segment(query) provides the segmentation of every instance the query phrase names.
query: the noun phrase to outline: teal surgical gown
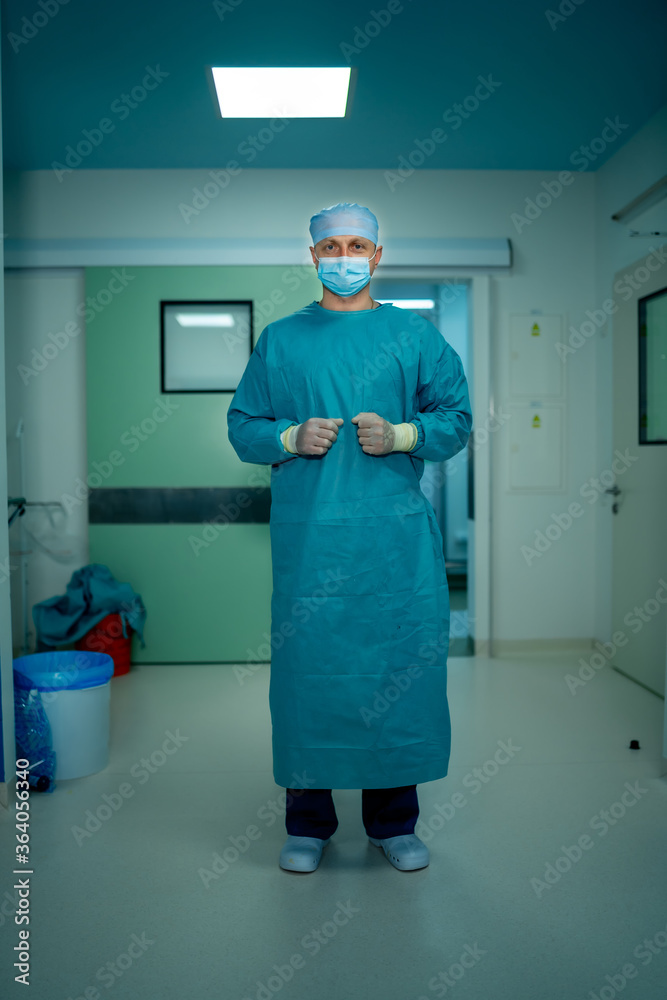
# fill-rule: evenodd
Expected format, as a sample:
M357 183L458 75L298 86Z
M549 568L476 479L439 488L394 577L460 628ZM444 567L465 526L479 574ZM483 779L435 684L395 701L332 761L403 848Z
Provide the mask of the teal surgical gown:
M277 784L287 788L387 788L427 782L447 775L451 741L450 716L446 688L450 609L441 533L432 506L419 487L425 460L445 461L466 447L472 422L467 383L459 355L432 323L413 312L385 304L370 310L343 312L327 310L314 301L293 314L264 326L227 412L228 436L241 461L271 466L270 532L272 561L270 712L272 721L273 774ZM364 453L351 418L361 412L375 412L393 423L415 421L419 439L412 452L374 456ZM343 417L336 441L324 455L292 455L281 445L280 432L311 417Z

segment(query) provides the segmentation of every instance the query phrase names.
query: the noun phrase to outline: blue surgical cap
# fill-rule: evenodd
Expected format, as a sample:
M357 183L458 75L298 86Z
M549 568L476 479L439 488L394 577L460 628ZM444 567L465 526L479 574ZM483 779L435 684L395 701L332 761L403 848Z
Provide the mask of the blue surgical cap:
M377 246L378 232L378 223L375 215L367 208L354 203L340 203L323 210L310 218L310 232L314 247L322 239L333 236L350 235L362 236L368 238Z

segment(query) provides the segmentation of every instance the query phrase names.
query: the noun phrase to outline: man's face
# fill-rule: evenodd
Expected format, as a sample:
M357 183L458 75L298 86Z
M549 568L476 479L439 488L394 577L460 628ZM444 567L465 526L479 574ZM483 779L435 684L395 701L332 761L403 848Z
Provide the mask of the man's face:
M373 256L376 250L376 246L369 238L350 235L328 237L318 242L314 247L310 247L313 263L317 266L319 258L336 257L341 256L374 258L369 262L369 270L372 275L381 258L382 252L381 244L377 246L377 254Z

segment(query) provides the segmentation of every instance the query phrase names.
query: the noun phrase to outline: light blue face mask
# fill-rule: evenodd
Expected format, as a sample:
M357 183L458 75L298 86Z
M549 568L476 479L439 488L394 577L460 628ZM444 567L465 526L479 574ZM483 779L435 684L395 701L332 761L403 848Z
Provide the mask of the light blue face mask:
M377 248L375 252L370 258L345 256L318 258L317 276L327 288L339 296L346 297L357 293L367 285L371 277L369 262L377 254Z

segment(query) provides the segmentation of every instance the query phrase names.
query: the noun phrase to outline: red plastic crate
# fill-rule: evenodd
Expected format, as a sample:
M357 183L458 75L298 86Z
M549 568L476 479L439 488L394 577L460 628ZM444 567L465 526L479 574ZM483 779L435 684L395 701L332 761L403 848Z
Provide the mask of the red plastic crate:
M125 674L129 672L131 663L131 628L127 625L128 637L123 636L122 621L120 614L112 613L102 619L80 639L75 644L75 648L86 651L110 654L114 662L114 676Z

